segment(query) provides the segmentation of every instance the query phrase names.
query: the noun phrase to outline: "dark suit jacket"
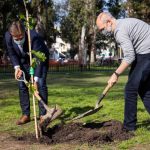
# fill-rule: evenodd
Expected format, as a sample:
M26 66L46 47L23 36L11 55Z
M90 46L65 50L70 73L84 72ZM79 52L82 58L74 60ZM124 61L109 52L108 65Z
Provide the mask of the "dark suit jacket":
M22 66L28 64L30 64L29 59L29 55L27 53L29 52L28 45L28 40L27 33L25 33L25 41L23 45L23 50L25 53L25 55L22 55L18 46L13 40L12 37L9 32L6 32L5 35L5 39L9 56L11 61L14 67L15 66L19 65ZM34 75L40 78L41 77L42 69L45 66L49 67L48 66L49 53L48 49L45 44L42 38L33 30L30 31L31 39L31 49L37 51L43 52L45 54L46 58L47 58L45 62L41 62L35 69L35 73Z

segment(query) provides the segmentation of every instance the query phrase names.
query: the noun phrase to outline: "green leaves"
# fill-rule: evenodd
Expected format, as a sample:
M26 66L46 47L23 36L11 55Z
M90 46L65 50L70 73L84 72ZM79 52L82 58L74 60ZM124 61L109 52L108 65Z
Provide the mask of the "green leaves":
M19 19L22 20L26 20L25 16L23 14L19 14Z
M32 50L32 54L37 57L40 61L44 62L46 59L46 58L45 54L39 51Z
M44 62L46 59L46 57L44 53L38 51L32 50L31 53L36 57L32 58L32 64L30 70L30 75L32 70L33 72L34 75L34 68L39 64L41 63L39 62ZM31 93L34 94L35 90L36 90L34 86L33 86L31 82L27 82L29 83L26 83L26 85Z
M145 1L139 0L129 0L125 2L125 7L128 11L128 13L129 17L133 17L138 18L148 23L150 23L150 16L149 18L150 14L150 8L149 10L150 6L150 1L148 0L143 0Z
M36 60L36 58L32 58L32 67L35 68L38 64Z
M26 18L23 14L19 14L19 18L23 23L24 21L24 25L27 29L29 25L29 29L32 30L36 24L35 18L33 18L30 14L29 19L29 23Z
M41 63L39 62L44 62L46 59L46 57L44 53L38 51L32 50L31 53L36 57L32 58L32 67L35 68L36 66L37 65Z
M33 95L36 90L34 86L33 86L31 82L28 82L26 85L31 93L31 95L32 93Z

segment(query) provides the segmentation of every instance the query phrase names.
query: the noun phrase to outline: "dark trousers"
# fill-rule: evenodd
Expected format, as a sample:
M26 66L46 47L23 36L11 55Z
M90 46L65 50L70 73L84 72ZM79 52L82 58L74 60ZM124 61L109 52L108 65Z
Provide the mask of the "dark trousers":
M128 129L129 130L134 130L136 129L137 115L137 99L138 93L141 98L148 113L150 113L150 54L141 54L137 55L135 62L132 64L131 69L129 75L128 81L125 88L125 103L124 122L124 127Z
M20 105L22 110L22 114L24 115L28 115L29 117L30 113L30 104L29 93L28 88L25 84L24 82L19 82L19 89ZM39 94L44 102L47 104L48 102L48 93L46 81L47 74L48 68L46 65L44 68L43 66L42 75L40 79L39 77L38 86ZM39 117L40 115L44 115L46 114L46 110L45 109L41 103L37 103L39 104ZM26 75L26 79L29 80L30 76L29 78L29 67L25 66L24 66L22 70L24 71Z

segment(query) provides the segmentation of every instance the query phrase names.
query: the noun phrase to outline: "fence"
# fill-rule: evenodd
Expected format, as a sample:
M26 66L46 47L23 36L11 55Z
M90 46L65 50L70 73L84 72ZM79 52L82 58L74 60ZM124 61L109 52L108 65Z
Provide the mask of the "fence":
M51 64L50 62L49 67L49 72L76 72L91 71L109 71L113 70L118 67L119 63L117 62L110 63L100 64L96 62L97 63L84 65L77 63L65 63L63 64L59 63ZM14 71L13 66L10 64L0 64L0 73L6 74L9 73L13 73Z

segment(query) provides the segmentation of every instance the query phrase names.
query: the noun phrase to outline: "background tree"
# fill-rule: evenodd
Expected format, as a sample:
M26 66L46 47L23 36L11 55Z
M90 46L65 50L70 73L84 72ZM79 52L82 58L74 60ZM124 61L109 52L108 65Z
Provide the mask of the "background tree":
M150 0L127 0L125 7L127 9L128 15L129 17L133 17L138 18L148 23L150 23Z
M48 43L50 46L55 40L55 36L56 32L54 28L54 22L55 22L57 17L56 16L55 10L54 9L54 5L52 0L32 0L31 3L31 14L33 14L33 16L34 16L36 20L36 24L35 28L36 30Z
M61 23L61 32L62 38L66 41L71 43L73 51L76 53L80 53L79 54L82 60L85 60L86 55L83 56L83 54L87 53L89 56L90 62L94 62L95 60L95 44L96 30L95 25L97 8L99 5L99 7L103 5L103 1L101 0L83 0L79 1L75 0L68 0L68 15L63 17ZM83 31L85 31L86 34L83 36L82 37ZM87 48L87 52L85 51ZM81 37L83 38L82 40ZM81 44L82 42L82 46Z
M103 11L103 9L106 3L105 0L96 0L92 1L92 0L90 2L90 7L89 11L90 10L89 14L90 18L88 19L89 25L88 39L87 43L89 43L88 45L89 49L90 63L94 63L96 59L96 54L97 46L96 48L97 35L98 31L96 29L96 19L98 14Z
M106 7L108 7L109 12L117 19L124 18L126 17L126 13L124 7L124 1L122 0L108 0L107 4L106 2ZM110 43L115 43L115 49L116 55L120 57L120 53L121 53L119 48L118 47L118 46L113 36L111 36L108 40L108 45L109 43L108 47L110 47Z
M49 42L49 45L51 45L51 43L55 41L55 37L56 31L54 28L54 22L55 22L57 18L56 16L54 7L53 2L52 0L31 0L33 1L29 1L28 8L29 8L29 12L36 21L39 33L44 38ZM6 32L7 28L7 27L12 20L19 17L20 14L25 14L25 12L23 2L22 0L7 0L3 1L0 1L0 40L0 48L2 49L4 33ZM40 29L39 27L41 27L41 31Z
M108 1L104 3L103 8L103 10L106 10L110 12L116 19L123 18L124 18L126 14L125 12L124 5L124 1L122 0L108 0ZM114 43L115 45L115 51L118 56L120 52L118 48L117 43L116 43L114 38L113 35L109 37L105 37L105 36L98 32L97 31L96 40L96 47L99 49L104 48L102 49L110 48L111 50L111 43ZM102 8L102 6L99 7Z
M72 52L71 52L74 56L79 50L79 46L81 35L81 29L84 23L84 19L85 13L83 8L84 2L84 0L79 1L75 0L68 0L68 5L67 16L63 16L61 21L61 25L60 29L61 33L61 36L65 41L70 43L72 48L71 49ZM74 57L73 55L72 57Z
M96 50L97 48L109 46L107 45L115 40L111 37L106 39L104 36L96 31L96 23L95 25L97 13L98 14L106 8L109 11L117 18L120 18L122 15L124 18L125 11L124 11L122 6L123 2L122 0L108 0L107 2L103 0L83 0L79 1L75 0L68 0L68 14L62 18L61 25L61 33L62 37L65 41L70 42L75 53L79 53L79 57L81 62L85 62L86 56L88 55L90 63L94 63L95 62ZM83 35L83 30L85 33L84 37Z
M17 13L19 12L18 7L18 5L15 0L7 0L3 1L0 1L0 49L2 49L3 45L3 38L4 34L7 29L7 27L12 18L16 17Z
M108 0L108 3L107 1L106 6L111 14L116 18L119 19L120 18L124 18L126 14L125 15L125 10L123 6L124 6L124 1L122 0Z

